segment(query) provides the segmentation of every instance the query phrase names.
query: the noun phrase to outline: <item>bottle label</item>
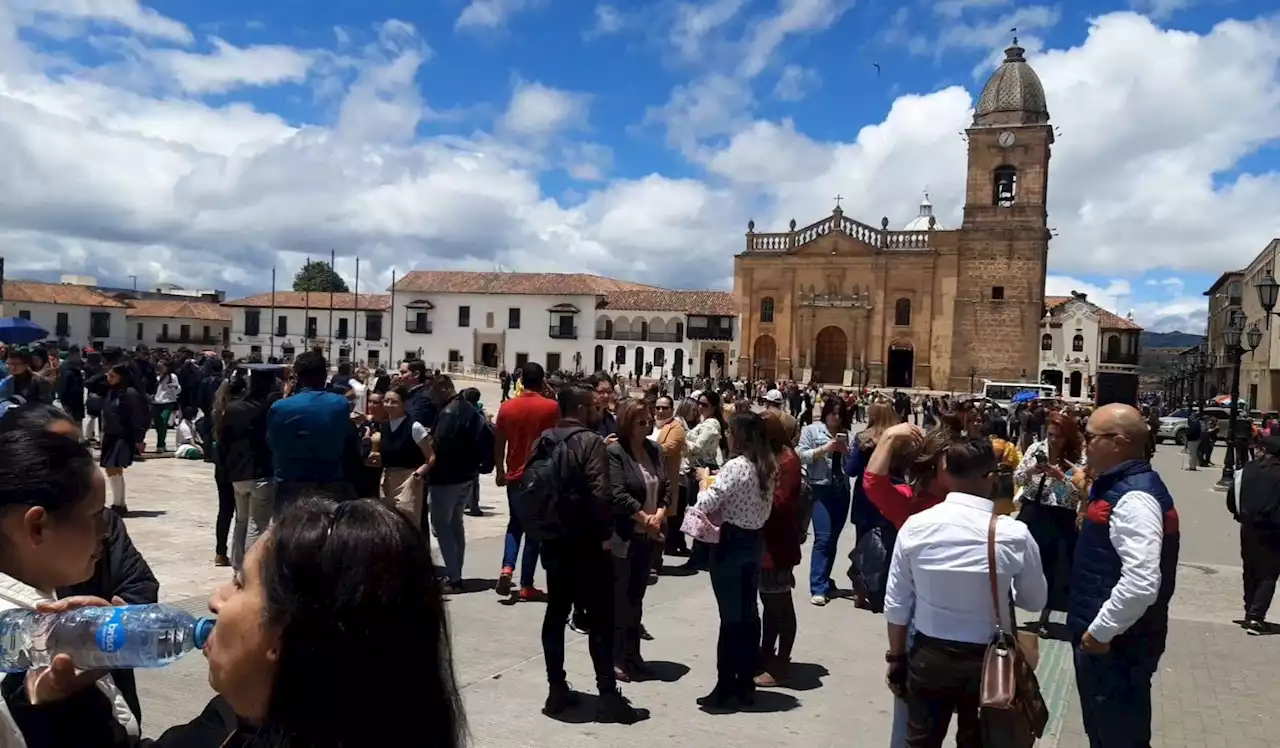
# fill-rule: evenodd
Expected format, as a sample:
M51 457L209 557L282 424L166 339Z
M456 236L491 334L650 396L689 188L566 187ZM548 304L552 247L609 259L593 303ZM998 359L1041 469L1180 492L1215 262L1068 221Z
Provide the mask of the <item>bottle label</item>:
M97 646L103 653L114 653L120 650L126 643L126 633L123 618L123 608L115 608L99 625L96 635Z

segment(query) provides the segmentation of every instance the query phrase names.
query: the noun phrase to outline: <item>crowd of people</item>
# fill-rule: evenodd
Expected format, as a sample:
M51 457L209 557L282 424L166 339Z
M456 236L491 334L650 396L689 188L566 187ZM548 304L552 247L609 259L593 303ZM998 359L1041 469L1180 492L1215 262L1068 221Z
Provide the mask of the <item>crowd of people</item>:
M319 350L305 352L288 365L235 363L185 352L171 356L143 350L76 356L55 364L33 352L9 351L8 408L0 422L0 586L11 603L49 610L156 599L158 584L126 532L123 473L144 450L145 434L193 407L194 444L213 465L219 498L215 563L232 566L235 580L210 600L219 620L206 652L217 697L197 720L162 734L156 745L382 745L413 731L427 745L458 746L466 735L441 599L467 590L465 512L477 511L479 484L488 476L507 493L509 517L496 591L519 602L545 602L541 636L548 686L544 712L559 716L580 700L566 678L565 628L587 635L601 721L631 724L647 718L618 685L655 677L646 659L645 596L669 555L708 575L719 618L714 686L697 704L714 713L750 707L757 689L787 686L798 627L793 595L804 544L812 537L807 590L814 607L844 595L888 623L887 685L896 697L893 746L940 747L954 716L961 748L982 746L978 698L985 648L999 630L1013 630L1012 612L990 605L988 570L1001 597L1040 617L1032 631L1052 637L1049 611L1065 611L1086 730L1095 746L1142 746L1150 742L1150 681L1164 646L1178 550L1177 516L1169 492L1150 465L1149 424L1134 408L1113 404L1090 413L1040 401L1005 414L984 401L805 387L797 383L672 379L629 386L606 373L549 375L532 362L510 377L491 419L478 395L415 360L393 373L339 366L335 375ZM5 684L8 728L30 746L117 746L136 740L142 715L131 673L79 673L59 662ZM857 533L845 591L836 583L836 549L846 523ZM407 666L417 677L398 687L333 691L330 684L385 682ZM96 402L88 381L100 375L107 386ZM431 730L416 724L424 706L433 714ZM87 445L100 434L96 465ZM81 405L67 387L89 393Z

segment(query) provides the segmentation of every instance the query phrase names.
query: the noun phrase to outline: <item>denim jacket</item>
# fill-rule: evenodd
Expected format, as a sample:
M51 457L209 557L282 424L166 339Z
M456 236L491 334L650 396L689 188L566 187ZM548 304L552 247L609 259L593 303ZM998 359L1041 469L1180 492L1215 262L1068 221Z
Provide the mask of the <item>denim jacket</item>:
M802 429L796 451L801 463L805 482L811 485L829 485L832 481L831 453L823 453L822 448L834 438L824 422L817 421L806 425Z

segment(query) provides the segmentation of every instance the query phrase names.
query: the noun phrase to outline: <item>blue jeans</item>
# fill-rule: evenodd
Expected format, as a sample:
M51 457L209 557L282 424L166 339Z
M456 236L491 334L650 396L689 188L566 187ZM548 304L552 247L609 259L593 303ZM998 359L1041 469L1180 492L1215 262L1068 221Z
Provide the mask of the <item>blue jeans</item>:
M759 576L762 551L761 533L757 530L746 530L727 523L722 526L720 541L710 546L710 578L720 617L717 647L717 685L736 689L749 688L758 670L761 633L761 622L758 605Z
M502 567L514 569L519 555L521 540L524 539L524 556L520 571L519 584L521 588L532 587L539 557L540 543L526 534L513 504L520 487L516 484L509 483L506 487L509 511L509 519L506 531Z
M1125 642L1103 654L1085 654L1077 648L1073 656L1083 724L1091 748L1148 748L1151 743L1151 721L1152 717L1151 682L1159 661L1160 651L1142 644Z
M463 511L472 494L472 485L476 478L461 483L448 485L430 484L429 489L429 511L430 521L437 538L447 578L450 582L457 583L462 580L462 571L465 552L465 531L463 521Z
M813 503L812 528L814 537L810 573L810 595L815 596L829 596L836 586L830 577L834 566L839 537L848 519L851 499L847 482L833 482L826 485L812 485Z

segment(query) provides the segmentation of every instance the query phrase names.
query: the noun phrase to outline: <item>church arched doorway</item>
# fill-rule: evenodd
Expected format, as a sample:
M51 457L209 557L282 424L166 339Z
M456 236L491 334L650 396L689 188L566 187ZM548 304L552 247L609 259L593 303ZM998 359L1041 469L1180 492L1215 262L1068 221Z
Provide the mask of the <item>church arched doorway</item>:
M1083 374L1078 370L1071 372L1069 382L1069 396L1075 398L1082 397L1083 385Z
M725 376L725 352L721 349L716 348L707 350L704 355L702 376L721 377Z
M776 360L777 348L775 339L769 335L761 335L756 339L753 349L753 374L756 379L774 379L776 375Z
M1063 392L1064 375L1062 371L1045 369L1041 371L1040 378L1040 383L1051 385L1055 387L1060 396Z
M848 339L843 330L833 325L820 330L815 341L814 370L812 376L813 381L824 384L843 384L845 366L847 361Z
M684 353L683 349L677 348L674 353L672 369L672 377L683 377L683 363Z
M601 345L596 345L594 349L594 365L593 372L604 371L604 347Z
M914 350L912 344L908 341L895 341L890 344L888 355L886 378L886 386L898 388L903 387L912 387L914 380Z

